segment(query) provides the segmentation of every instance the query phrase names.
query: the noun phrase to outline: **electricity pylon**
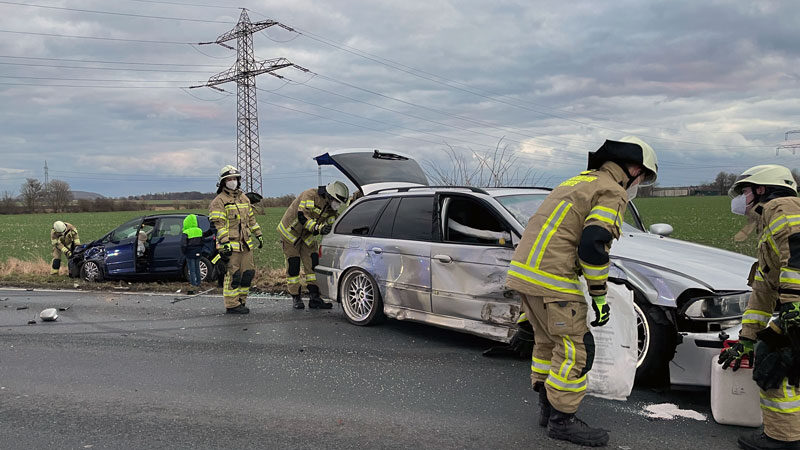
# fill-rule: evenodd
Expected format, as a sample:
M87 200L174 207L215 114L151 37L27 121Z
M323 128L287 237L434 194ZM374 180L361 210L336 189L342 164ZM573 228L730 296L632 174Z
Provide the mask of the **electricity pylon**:
M785 139L784 143L777 146L776 151L776 156L778 156L779 151L782 149L788 149L792 150L792 154L796 154L796 149L800 149L800 141L796 140L789 140L790 135L795 134L800 134L800 130L792 130L785 133Z
M239 20L232 30L219 36L215 41L199 44L218 44L229 49L235 49L224 42L237 39L237 59L234 66L227 70L211 77L205 85L191 87L195 88L205 86L220 90L214 86L233 81L237 83L237 155L236 164L243 176L242 189L246 192L254 192L263 195L256 92L256 76L295 65L284 58L278 58L261 61L255 61L253 46L253 33L275 25L290 29L278 22L269 19L257 22L250 22L246 9L242 9Z

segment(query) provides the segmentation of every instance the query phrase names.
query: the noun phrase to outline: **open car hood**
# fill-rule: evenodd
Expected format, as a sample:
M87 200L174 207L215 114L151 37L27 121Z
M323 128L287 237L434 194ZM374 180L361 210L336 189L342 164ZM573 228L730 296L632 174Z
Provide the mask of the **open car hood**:
M382 152L378 150L341 150L320 155L314 158L318 165L332 165L345 175L364 195L382 189L429 185L427 178L419 164L411 157L397 153Z

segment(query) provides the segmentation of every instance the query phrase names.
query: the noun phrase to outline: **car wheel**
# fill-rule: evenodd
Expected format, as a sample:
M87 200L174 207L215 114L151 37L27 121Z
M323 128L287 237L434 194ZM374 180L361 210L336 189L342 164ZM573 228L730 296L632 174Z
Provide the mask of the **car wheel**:
M88 282L98 282L103 280L103 275L102 270L100 266L97 262L93 261L87 261L80 267L80 275L82 279Z
M340 291L339 296L346 319L351 323L356 325L363 326L370 325L378 323L384 319L382 298L377 284L369 274L360 269L355 269L346 273L340 285Z
M634 304L637 322L638 352L636 382L668 382L668 365L674 356L677 343L676 337L677 333L674 326L667 316L663 309L645 302L637 300Z
M199 257L199 267L201 282L211 282L214 278L214 272L213 265L208 259L204 257ZM183 276L185 281L189 282L189 275L188 264L184 263Z

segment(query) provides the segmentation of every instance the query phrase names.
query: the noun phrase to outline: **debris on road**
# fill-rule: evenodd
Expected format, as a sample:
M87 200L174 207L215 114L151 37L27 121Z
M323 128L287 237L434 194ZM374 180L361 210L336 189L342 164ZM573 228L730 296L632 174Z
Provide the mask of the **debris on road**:
M61 311L67 311L70 307L71 306L67 306L65 307L59 307L58 310Z
M42 310L39 315L39 316L41 320L46 322L53 321L57 320L58 316L57 311L55 308L48 308L43 310Z
M28 309L28 306L20 306L15 309L17 310L23 310Z
M670 403L647 405L641 413L648 418L659 419L673 420L680 417L703 421L708 420L706 415L693 410L687 410L681 409L674 404Z

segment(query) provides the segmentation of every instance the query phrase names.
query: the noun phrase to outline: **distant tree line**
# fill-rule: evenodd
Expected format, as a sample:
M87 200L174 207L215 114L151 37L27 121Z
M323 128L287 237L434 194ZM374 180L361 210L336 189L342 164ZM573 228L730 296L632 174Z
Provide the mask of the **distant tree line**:
M13 192L7 191L0 193L0 214L12 214L46 212L92 212L149 210L153 206L145 202L159 200L168 200L172 203L161 203L160 207L175 209L198 209L207 208L209 202L217 195L213 193L185 192L149 194L119 198L100 197L93 199L82 198L75 200L69 184L61 180L52 180L46 185L33 178L29 178L21 185L19 196L15 196ZM279 197L271 197L265 198L259 203L258 207L288 207L294 199L294 195L289 194Z

